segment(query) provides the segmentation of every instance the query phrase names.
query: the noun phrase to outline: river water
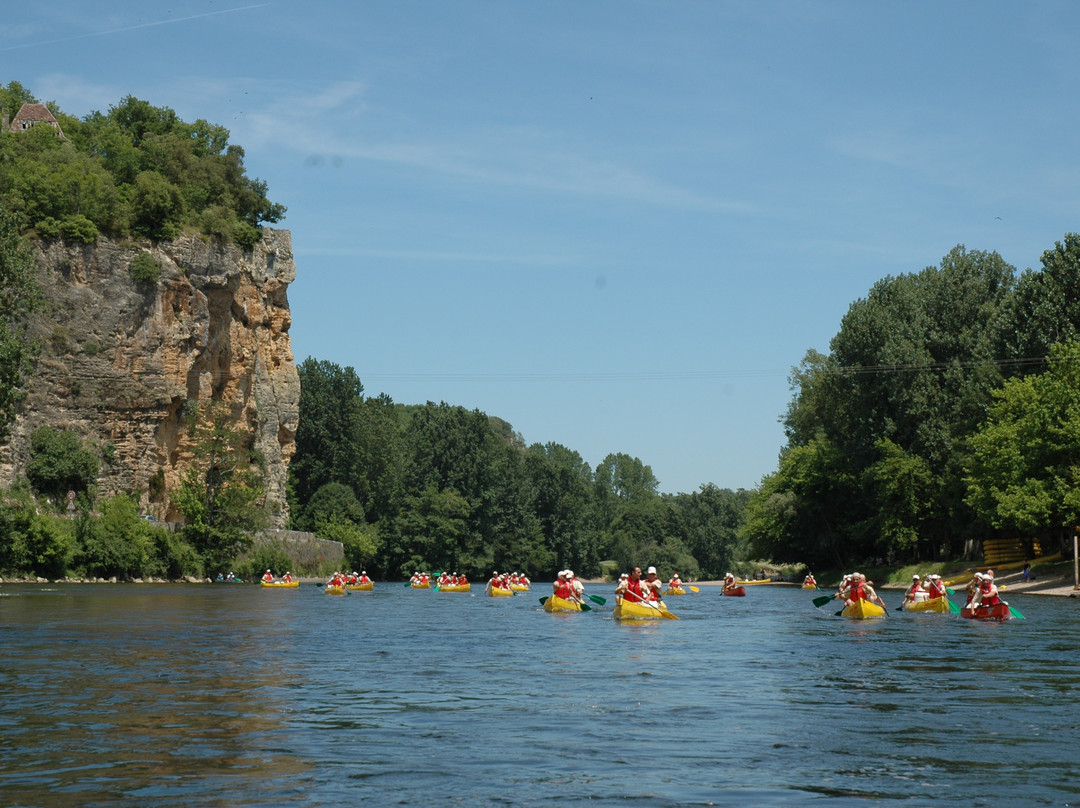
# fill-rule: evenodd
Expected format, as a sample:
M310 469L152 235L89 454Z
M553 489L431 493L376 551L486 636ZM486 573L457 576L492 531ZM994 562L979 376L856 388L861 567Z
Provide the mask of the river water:
M1013 596L1009 600L1027 619L984 624L947 615L892 613L886 620L854 622L812 605L813 594L793 587L749 587L746 598L724 598L713 588L667 600L680 619L628 625L611 620L609 587L590 588L609 602L590 613L556 616L542 612L536 592L505 599L407 589L400 584L377 584L376 591L332 598L313 585L282 591L223 585L17 585L0 587L0 806L287 806L503 804L508 805L934 805L961 799L966 806L1080 805L1080 600Z

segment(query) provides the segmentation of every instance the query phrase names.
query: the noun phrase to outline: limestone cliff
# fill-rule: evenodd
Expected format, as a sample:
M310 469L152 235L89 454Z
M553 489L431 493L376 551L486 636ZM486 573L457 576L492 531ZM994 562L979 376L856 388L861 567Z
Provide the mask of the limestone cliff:
M101 239L91 246L71 246L58 242L37 245L39 277L49 308L35 326L42 349L8 444L0 449L0 484L9 485L22 475L29 457L29 434L40 425L76 430L83 438L115 446L115 462L102 466L98 493L132 492L139 496L142 508L161 519L180 520L169 499L191 458L184 412L189 402L218 398L231 404L239 424L253 434L255 445L267 459L267 499L274 527L286 525L285 480L294 445L299 405L299 379L289 342L290 314L286 292L296 273L289 231L266 229L252 252L190 235L169 242L121 243ZM132 259L146 251L162 265L157 283L137 282L128 270Z

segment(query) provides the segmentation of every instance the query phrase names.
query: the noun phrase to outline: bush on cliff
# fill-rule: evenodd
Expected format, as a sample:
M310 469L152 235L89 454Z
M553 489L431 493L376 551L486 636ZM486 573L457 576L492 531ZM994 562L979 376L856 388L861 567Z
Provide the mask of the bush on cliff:
M229 130L201 119L188 124L170 110L127 95L106 113L95 111L79 120L51 107L64 133L61 139L50 125L36 125L25 131L0 133L0 202L19 214L25 228L34 229L41 238L60 238L79 243L91 243L99 231L112 236L135 234L157 239L170 239L187 229L236 244L249 251L259 239L261 224L281 221L287 208L268 199L266 182L246 176L241 146L228 143ZM13 116L21 103L36 101L15 81L0 90L0 101Z

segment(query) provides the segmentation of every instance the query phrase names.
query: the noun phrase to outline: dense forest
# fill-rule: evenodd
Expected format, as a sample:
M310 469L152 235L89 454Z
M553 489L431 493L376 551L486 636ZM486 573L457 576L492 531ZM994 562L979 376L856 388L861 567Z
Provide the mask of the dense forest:
M870 559L923 560L956 558L975 549L969 542L995 536L1042 539L1042 546L1055 547L1080 521L1076 483L1080 474L1080 404L1077 369L1080 348L1080 236L1071 234L1042 255L1042 269L1018 273L997 254L955 248L935 267L881 280L847 311L826 355L810 350L790 378L794 397L782 419L788 440L775 473L767 476L751 497L741 535L760 556L835 568Z
M363 385L353 369L310 358L301 363L300 423L289 478L289 500L294 526L342 541L350 558L385 577L407 576L416 570L455 570L473 576L516 570L545 579L566 566L587 577L648 563L689 578L721 576L730 564L737 548L737 531L748 494L705 485L692 494L662 495L652 470L638 458L613 452L593 469L575 450L553 443L527 445L506 421L449 404L397 405L386 396L365 397Z

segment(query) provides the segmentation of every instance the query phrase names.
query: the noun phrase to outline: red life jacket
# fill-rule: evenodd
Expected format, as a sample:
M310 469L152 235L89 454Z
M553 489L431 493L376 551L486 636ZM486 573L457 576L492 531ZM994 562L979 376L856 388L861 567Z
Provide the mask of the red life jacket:
M632 579L627 579L627 592L637 596L629 598L633 602L639 602L645 600L642 590L640 579L636 580Z
M561 580L556 583L555 591L555 595L563 599L570 599L573 594L572 586L568 582Z
M866 594L865 585L861 582L853 582L849 591L849 597L853 602L859 600L866 599Z
M980 590L982 594L982 598L980 604L984 606L994 606L1000 604L1000 597L996 594L990 595L992 583L993 582L987 581L980 584Z
M929 593L930 599L942 598L945 594L945 588L941 582L932 580L930 584Z

